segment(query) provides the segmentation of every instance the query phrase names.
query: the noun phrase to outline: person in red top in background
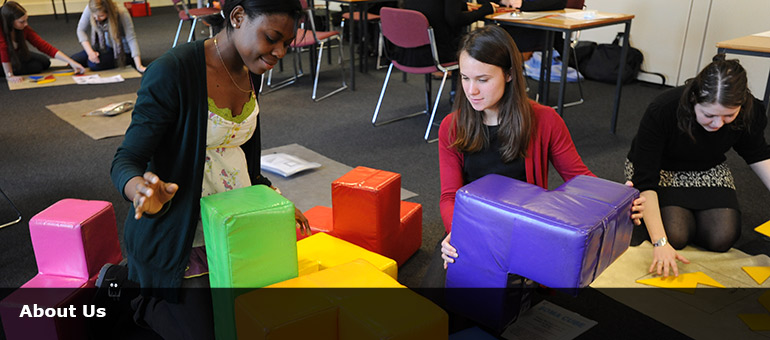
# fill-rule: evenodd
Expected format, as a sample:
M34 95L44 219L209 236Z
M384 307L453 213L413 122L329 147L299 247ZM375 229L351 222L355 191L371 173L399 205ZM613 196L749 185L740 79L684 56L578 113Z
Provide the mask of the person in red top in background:
M83 66L64 54L44 40L33 30L27 25L28 16L25 9L15 1L7 1L0 10L0 57L5 77L12 82L20 82L23 78L18 75L39 73L50 67L49 56L63 61L69 64L78 75L86 70ZM46 55L29 51L28 42Z
M450 243L455 196L458 188L488 174L500 174L548 189L548 163L550 162L565 181L579 175L595 176L585 165L578 154L565 123L553 108L538 104L527 98L525 81L522 74L522 57L510 35L502 28L489 25L466 34L460 45L459 69L462 85L457 97L456 110L445 117L439 129L439 156L441 187L440 209L445 228L448 234L441 243L441 250L445 268L458 259L458 251ZM644 199L636 199L632 208L632 217L638 226L642 215Z

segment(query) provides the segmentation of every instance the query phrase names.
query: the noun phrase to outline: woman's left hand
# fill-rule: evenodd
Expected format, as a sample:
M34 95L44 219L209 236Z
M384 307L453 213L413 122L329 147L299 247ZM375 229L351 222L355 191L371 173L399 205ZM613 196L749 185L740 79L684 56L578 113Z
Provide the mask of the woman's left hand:
M84 74L85 72L85 68L80 64L74 61L70 64L70 65L75 73L76 74Z
M135 67L138 72L143 74L145 72L146 68L147 67L140 64L137 64Z
M632 210L631 216L631 220L632 218L634 224L638 226L641 222L642 218L643 218L644 204L646 202L646 198L641 196L634 200L632 205L631 212ZM624 184L633 188L633 183L630 181L628 181Z
M304 216L304 215L299 209L295 207L295 215L296 227L301 230L299 231L303 234L301 235L309 236L311 235L311 231L308 219Z

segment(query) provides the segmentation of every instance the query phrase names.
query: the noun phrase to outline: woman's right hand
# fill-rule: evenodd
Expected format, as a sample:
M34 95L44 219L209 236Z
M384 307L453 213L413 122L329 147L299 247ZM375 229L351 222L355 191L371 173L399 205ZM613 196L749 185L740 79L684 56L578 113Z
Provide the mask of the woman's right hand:
M7 80L12 83L19 83L23 81L23 77L19 76L9 76Z
M447 269L448 263L453 263L458 256L457 250L450 243L451 235L451 231L441 243L441 250L442 254L441 256L444 260L444 269Z
M156 214L161 210L164 204L173 198L178 189L178 185L174 183L167 183L160 180L158 176L151 172L145 172L141 181L136 182L135 193L133 200L133 204L135 211L135 219L140 219L144 213L151 214Z
M90 51L92 52L87 52L88 58L88 60L96 64L100 63L99 54L99 52L95 51Z
M686 264L691 263L685 257L677 253L675 249L669 244L666 244L662 246L653 248L653 261L648 272L651 273L655 272L659 276L668 277L671 269L675 277L679 275L678 267L676 261L678 260Z

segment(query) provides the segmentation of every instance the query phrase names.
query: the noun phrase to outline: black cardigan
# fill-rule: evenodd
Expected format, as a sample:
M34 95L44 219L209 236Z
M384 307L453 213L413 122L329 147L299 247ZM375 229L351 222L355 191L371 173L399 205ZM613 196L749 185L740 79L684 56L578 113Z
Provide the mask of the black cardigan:
M118 149L112 162L111 179L122 195L126 184L134 176L142 176L145 171L153 171L161 180L178 184L179 188L175 196L160 213L154 216L144 216L139 220L134 220L134 210L130 209L125 223L124 238L127 254L130 279L139 283L143 294L162 297L176 302L177 295L176 291L156 288L176 288L180 286L192 247L195 229L200 216L200 203L205 157L208 109L207 96L206 63L203 40L175 47L150 64L142 80L131 122L122 144ZM260 157L261 149L259 119L256 130L250 141L241 146L246 156L249 175L253 185L270 183L260 175ZM261 77L251 73L254 89L259 87Z

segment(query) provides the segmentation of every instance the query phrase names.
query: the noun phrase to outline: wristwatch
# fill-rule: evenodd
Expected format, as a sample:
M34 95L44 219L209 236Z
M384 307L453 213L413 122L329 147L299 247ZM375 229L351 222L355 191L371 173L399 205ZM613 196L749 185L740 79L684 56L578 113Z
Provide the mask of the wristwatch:
M666 237L662 237L655 242L653 244L654 247L658 247L665 246L667 243L667 239Z

